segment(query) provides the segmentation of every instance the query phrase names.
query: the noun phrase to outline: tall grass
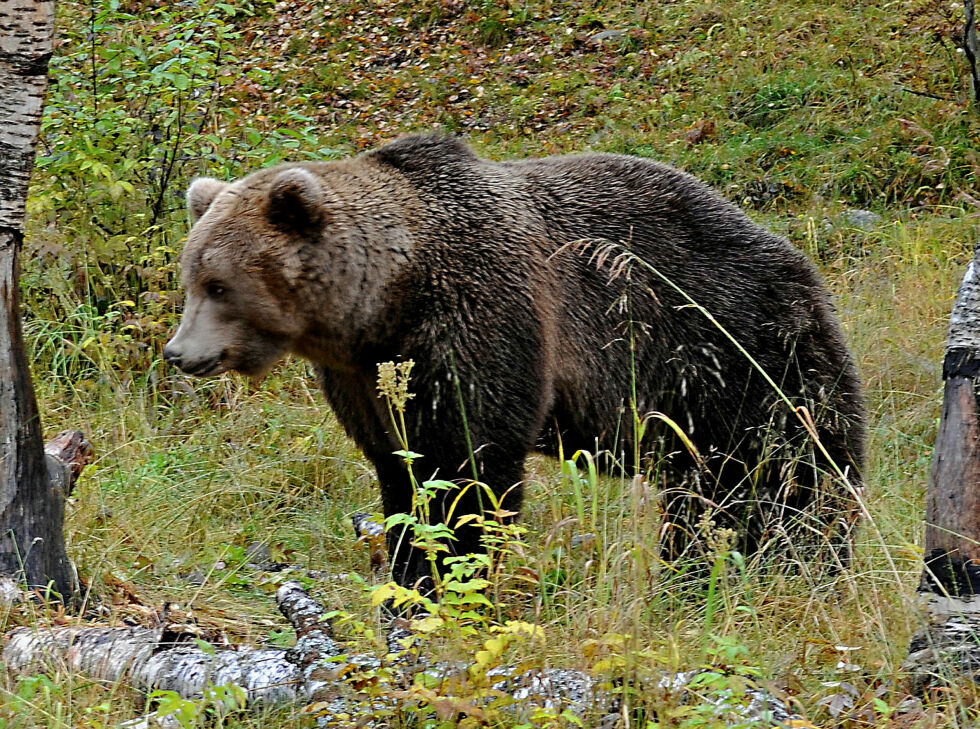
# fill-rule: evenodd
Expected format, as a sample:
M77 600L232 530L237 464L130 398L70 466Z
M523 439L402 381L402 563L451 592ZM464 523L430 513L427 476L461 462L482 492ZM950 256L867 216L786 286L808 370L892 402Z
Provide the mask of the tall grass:
M938 369L947 313L965 258L965 240L957 248L946 243L962 236L960 218L935 218L885 224L863 238L863 255L825 266L866 383L872 425L866 499L875 523L858 530L856 560L840 579L815 582L718 553L710 586L660 561L655 544L660 523L654 487L647 481L597 475L587 457L565 465L538 455L530 460L524 543L501 583L502 618L530 620L545 627L547 651L536 659L548 664L591 668L615 656L618 668L643 676L664 667L677 670L720 663L789 687L811 717L826 716L818 700L835 692L834 682L893 686L918 617L913 594L920 568L921 505L940 398ZM124 581L150 605L173 601L192 607L203 622L222 627L231 639L261 643L284 627L272 611L269 580L245 567L244 548L258 541L284 560L371 579L365 554L351 549L349 513L380 508L371 468L345 438L315 391L305 365L288 363L257 386L232 376L192 386L171 373L153 388L95 364L86 350L58 344L98 328L97 320L72 324L35 322L29 331L35 351L57 352L61 376L38 375L38 389L49 432L75 426L87 430L99 453L69 507L68 534L71 552L97 601L121 617L135 610L117 591ZM318 597L371 623L376 620L358 580L330 580L314 584ZM31 721L57 727L68 719L41 715L70 705L68 680ZM81 705L88 708L105 701L104 687L80 689ZM122 717L132 697L113 687L111 706ZM93 388L71 387L73 377L101 377ZM961 707L947 704L939 713L951 722ZM723 657L732 645L739 649L737 660ZM12 678L2 690L21 691ZM637 697L653 706L664 698Z

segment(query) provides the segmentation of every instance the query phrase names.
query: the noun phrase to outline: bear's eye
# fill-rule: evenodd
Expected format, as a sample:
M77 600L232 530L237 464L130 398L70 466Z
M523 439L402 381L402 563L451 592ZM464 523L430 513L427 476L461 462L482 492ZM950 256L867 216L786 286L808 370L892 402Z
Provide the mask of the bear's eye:
M207 285L206 290L207 295L212 298L218 298L222 297L225 293L225 288L221 284L215 283L211 283Z

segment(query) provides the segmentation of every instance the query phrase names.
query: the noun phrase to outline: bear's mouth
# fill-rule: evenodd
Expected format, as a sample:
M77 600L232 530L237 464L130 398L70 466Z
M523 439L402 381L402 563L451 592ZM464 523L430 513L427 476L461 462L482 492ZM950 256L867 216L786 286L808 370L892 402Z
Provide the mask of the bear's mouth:
M214 375L218 374L224 370L223 363L224 356L222 352L213 357L196 363L192 366L183 366L181 369L187 374L200 377Z

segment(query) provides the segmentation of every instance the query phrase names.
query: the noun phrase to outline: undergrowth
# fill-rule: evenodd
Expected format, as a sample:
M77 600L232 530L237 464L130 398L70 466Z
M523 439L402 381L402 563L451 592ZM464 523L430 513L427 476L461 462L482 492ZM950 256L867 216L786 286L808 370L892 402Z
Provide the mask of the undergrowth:
M189 611L216 644L288 643L289 631L271 606L281 577L248 566L258 547L272 560L326 572L309 586L336 614L338 631L352 648L369 649L384 631L371 597L391 597L350 534L350 513L381 510L373 471L336 425L303 363L286 362L259 384L228 375L206 382L188 380L163 364L160 353L181 307L174 257L187 230L181 192L197 173L229 178L283 159L325 159L352 154L407 132L436 128L458 134L492 158L597 150L656 157L696 174L817 259L830 285L867 389L871 421L866 500L872 519L858 531L855 562L840 578L815 581L753 565L719 548L710 587L660 562L654 545L658 521L649 484L593 474L586 458L531 459L520 532L500 535L507 557L490 570L492 604L428 623L431 648L443 657L560 666L640 679L661 671L707 669L700 697L762 684L816 724L847 727L966 727L976 720L974 693L960 685L909 703L898 671L919 616L913 592L920 572L923 499L941 397L939 370L946 319L977 231L980 115L970 106L965 65L956 50L956 9L928 0L906 0L883 7L831 2L625 3L488 2L480 0L176 3L96 0L59 3L59 45L32 191L22 279L25 323L46 432L81 428L98 454L67 507L68 548L103 619L147 622L166 601ZM136 699L127 689L61 676L0 676L0 722L12 727L108 727L133 716ZM677 698L651 692L632 697L632 722L648 727L710 727L720 720ZM232 713L221 720L230 726L307 726L311 717L293 710L251 717ZM0 616L0 630L49 618L28 609ZM398 718L404 725L433 726L421 711Z

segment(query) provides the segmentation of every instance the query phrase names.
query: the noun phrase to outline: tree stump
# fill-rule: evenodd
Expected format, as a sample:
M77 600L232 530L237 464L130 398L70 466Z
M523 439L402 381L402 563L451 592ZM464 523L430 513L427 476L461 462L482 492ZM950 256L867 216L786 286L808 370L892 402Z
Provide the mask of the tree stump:
M944 391L943 409L933 456L927 499L923 573L920 590L928 595L928 624L913 637L905 667L913 690L919 692L941 680L966 676L980 678L976 668L980 665L980 596L980 247L978 243L959 290L951 316L943 367Z

